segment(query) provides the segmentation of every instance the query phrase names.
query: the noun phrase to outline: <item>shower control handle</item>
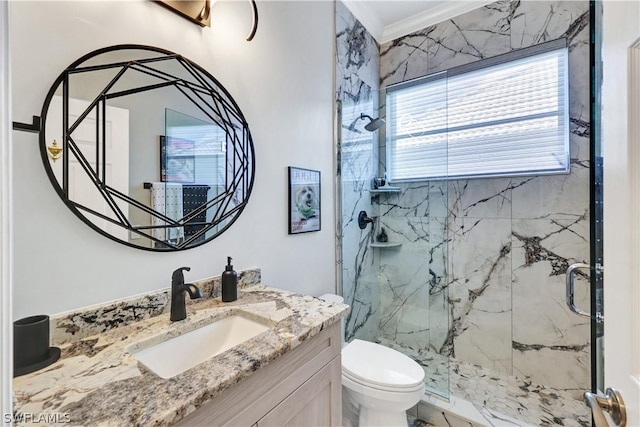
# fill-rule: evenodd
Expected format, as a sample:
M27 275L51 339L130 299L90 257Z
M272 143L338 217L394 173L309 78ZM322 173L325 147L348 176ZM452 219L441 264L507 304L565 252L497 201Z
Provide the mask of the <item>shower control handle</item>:
M591 317L590 313L584 311L579 308L575 305L574 298L574 275L578 269L590 269L590 266L588 264L580 263L576 263L569 266L566 271L566 303L570 310L578 315L584 317L589 318Z
M358 217L358 224L360 229L364 230L366 227L368 223L372 223L375 221L367 215L366 211L360 211Z

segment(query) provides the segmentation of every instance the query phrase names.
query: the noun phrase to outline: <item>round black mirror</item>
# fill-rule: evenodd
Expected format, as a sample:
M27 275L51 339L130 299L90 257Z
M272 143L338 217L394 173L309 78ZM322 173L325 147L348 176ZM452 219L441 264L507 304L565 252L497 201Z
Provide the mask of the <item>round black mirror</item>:
M84 222L100 233L123 244L147 250L168 251L187 249L208 242L229 228L242 212L251 193L255 170L253 143L247 122L237 104L225 88L203 68L178 54L159 48L137 45L118 45L94 51L77 60L61 73L52 86L43 105L40 146L43 163L52 184L66 205Z

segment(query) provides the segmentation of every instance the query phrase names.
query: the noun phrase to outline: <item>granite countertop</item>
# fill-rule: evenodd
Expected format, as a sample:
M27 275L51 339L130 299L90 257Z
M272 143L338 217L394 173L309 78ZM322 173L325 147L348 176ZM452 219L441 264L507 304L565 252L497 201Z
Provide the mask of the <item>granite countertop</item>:
M134 302L122 302L104 307L95 306L89 311L72 313L52 319L53 343L61 348L61 360L42 370L14 379L14 418L22 416L25 424L42 424L43 419L74 425L169 425L181 419L238 382L339 320L349 310L347 305L326 302L316 298L251 283L242 285L236 302L222 303L219 297L219 282L215 278L204 298L187 304L187 320L170 323L167 304L167 289L138 299ZM161 378L137 361L130 353L152 344L226 317L233 314L239 314L272 326L269 330L170 379ZM149 301L157 301L155 312L147 317Z

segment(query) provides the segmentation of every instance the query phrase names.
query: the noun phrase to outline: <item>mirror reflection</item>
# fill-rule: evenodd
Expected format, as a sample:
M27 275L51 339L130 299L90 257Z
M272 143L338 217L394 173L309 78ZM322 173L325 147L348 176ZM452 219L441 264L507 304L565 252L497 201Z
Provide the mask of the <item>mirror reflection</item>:
M179 55L159 49L140 46L117 46L94 52L79 60L63 72L51 89L43 108L44 132L41 136L41 150L45 165L54 186L69 208L93 228L113 239L131 246L152 250L179 250L199 245L216 237L232 224L246 205L252 187L254 171L253 145L247 123L235 102L222 86L203 69ZM63 151L57 160L50 152L54 142Z

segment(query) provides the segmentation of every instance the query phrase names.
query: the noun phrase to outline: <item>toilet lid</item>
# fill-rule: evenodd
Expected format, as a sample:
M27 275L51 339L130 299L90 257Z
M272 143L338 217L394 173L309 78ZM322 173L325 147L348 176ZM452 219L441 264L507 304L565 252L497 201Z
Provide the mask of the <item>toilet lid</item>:
M425 374L419 364L407 356L393 349L371 342L355 339L342 349L342 367L343 373L362 383L367 383L388 388L404 389L409 388L413 389L423 383Z

